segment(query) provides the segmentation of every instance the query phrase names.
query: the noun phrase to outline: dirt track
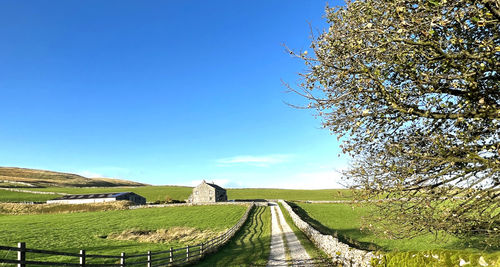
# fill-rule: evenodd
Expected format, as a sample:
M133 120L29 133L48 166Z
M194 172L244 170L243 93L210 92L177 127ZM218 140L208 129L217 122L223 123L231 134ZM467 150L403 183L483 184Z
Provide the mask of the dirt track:
M312 266L310 257L299 241L290 227L287 223L280 208L276 203L270 202L272 221L272 227L271 250L269 260L267 266ZM287 259L287 247L289 252L289 256ZM284 235L285 241L283 238Z

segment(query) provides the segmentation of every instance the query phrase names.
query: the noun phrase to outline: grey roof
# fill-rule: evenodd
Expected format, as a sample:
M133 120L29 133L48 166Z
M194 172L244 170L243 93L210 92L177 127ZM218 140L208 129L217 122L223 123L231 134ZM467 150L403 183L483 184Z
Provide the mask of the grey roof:
M63 196L52 200L62 200L81 199L91 199L108 198L112 198L127 194L131 194L129 193L136 194L132 192L120 192L118 193L104 193L86 194L66 195Z
M215 184L209 183L205 183L208 185L218 190L220 190L227 191L225 189Z

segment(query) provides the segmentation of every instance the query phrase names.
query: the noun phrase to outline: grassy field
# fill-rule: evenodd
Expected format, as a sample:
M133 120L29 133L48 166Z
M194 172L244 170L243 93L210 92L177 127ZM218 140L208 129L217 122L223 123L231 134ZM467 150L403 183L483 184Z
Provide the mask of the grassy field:
M131 191L145 197L148 202L153 202L158 200L163 202L168 197L172 199L179 200L183 200L187 199L192 192L192 187L172 186L142 186L140 187L84 187L80 188L72 187L56 187L42 188L30 189L26 188L26 190L30 190L48 192L66 193L73 194L107 193L114 192L126 192Z
M228 199L275 199L298 200L337 200L350 199L352 195L349 190L339 189L309 190L274 189L227 189ZM33 189L26 188L26 190L31 190L48 192L52 192L76 194L97 193L132 191L146 198L148 202L161 201L165 200L167 196L172 199L179 200L186 200L192 192L192 187L174 186L143 186L141 187L85 187L81 188L67 187L66 188L58 187L41 188Z
M311 190L303 190L281 189L228 189L228 199L274 199L297 200L335 200L350 199L352 195L350 191L345 189L333 189Z
M324 234L328 234L336 236L342 241L364 249L383 251L383 257L377 262L373 262L375 266L458 266L460 262L468 262L470 266L500 266L500 251L496 250L484 251L482 246L474 240L470 242L462 240L449 234L444 240L436 240L433 235L429 234L410 239L389 239L377 236L366 230L360 230L362 217L367 215L373 207L367 206L352 206L348 204L322 204L292 203L300 207L296 212L315 228Z
M61 195L49 194L37 194L31 193L17 192L5 190L0 190L0 202L41 202L58 197Z
M271 236L271 219L269 207L256 207L249 216L247 223L243 225L239 232L236 234L230 242L215 254L213 254L207 257L201 262L194 264L196 266L204 266L208 267L217 266L265 266L269 257Z
M86 249L88 254L103 254L118 255L122 252L129 254L143 253L149 250L154 251L165 250L172 246L177 247L185 246L192 241L183 243L176 241L165 243L141 243L134 241L126 241L116 240L105 238L109 235L121 233L126 230L147 230L168 229L174 227L184 227L221 232L237 223L246 210L246 206L234 205L218 205L216 206L188 206L126 210L61 214L13 215L0 215L0 245L9 246L16 246L17 242L26 242L27 248L34 248L77 253L81 249ZM50 256L48 260L64 260L59 256ZM2 257L7 258L15 258L15 253L13 253ZM191 242L199 243L204 240L196 240ZM32 260L35 254L29 254Z
M310 223L321 232L334 235L338 234L340 238L349 243L354 243L351 241L357 241L361 243L356 246L375 248L386 251L392 251L396 250L403 251L420 251L434 249L451 249L475 251L481 251L481 247L475 243L468 243L454 236L447 236L445 240L435 240L434 235L430 234L425 235L412 239L388 239L377 236L366 230L360 230L362 216L366 216L372 208L368 206L355 206L354 208L349 204L319 204L295 203L307 213L312 219Z

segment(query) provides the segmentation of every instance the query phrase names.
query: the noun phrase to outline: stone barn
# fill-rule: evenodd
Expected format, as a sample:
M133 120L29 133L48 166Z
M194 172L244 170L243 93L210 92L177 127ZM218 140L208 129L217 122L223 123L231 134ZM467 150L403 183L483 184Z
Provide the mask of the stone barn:
M212 183L207 183L204 179L201 184L197 186L193 189L193 193L189 196L188 203L201 203L220 202L227 201L227 193L225 189L217 185Z
M62 197L47 201L48 204L52 204L56 203L61 204L74 204L95 203L110 202L114 201L127 200L133 202L134 204L141 205L146 204L146 198L132 192L122 192L118 193L106 193L90 194L68 195L62 196Z

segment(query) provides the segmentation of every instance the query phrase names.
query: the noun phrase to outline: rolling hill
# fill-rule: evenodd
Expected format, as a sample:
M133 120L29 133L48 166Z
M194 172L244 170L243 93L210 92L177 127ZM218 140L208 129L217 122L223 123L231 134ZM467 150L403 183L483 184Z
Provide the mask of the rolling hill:
M75 174L33 169L10 167L0 167L0 187L104 187L127 186L144 186L147 184L144 184L126 180L107 178L88 178Z

